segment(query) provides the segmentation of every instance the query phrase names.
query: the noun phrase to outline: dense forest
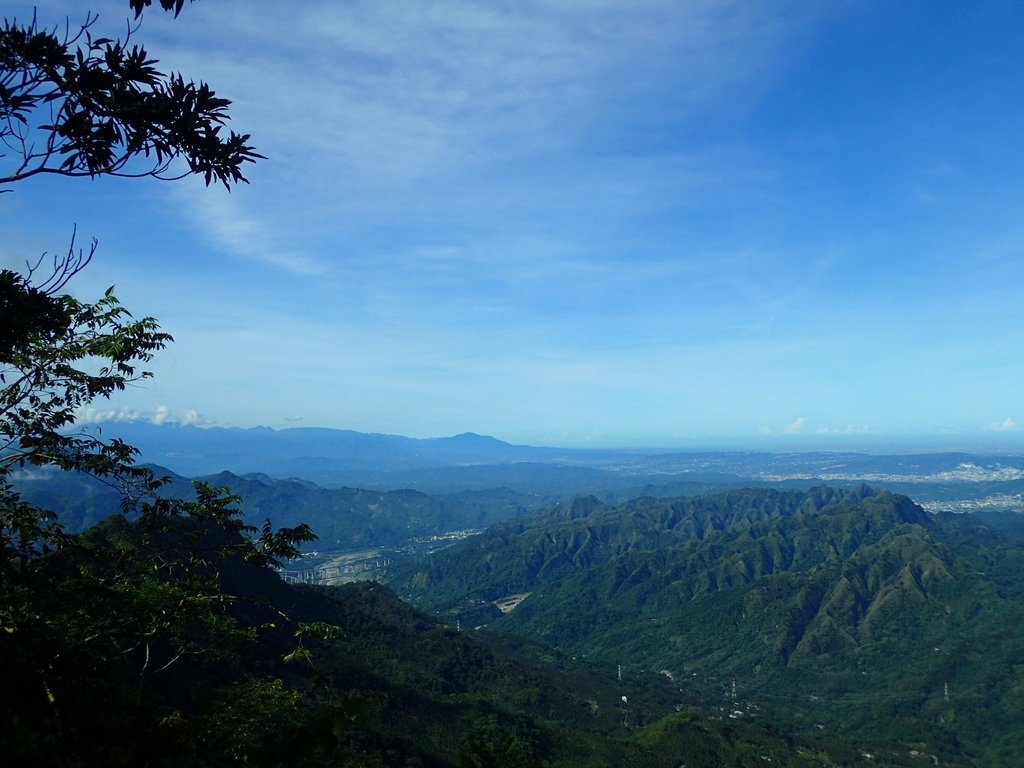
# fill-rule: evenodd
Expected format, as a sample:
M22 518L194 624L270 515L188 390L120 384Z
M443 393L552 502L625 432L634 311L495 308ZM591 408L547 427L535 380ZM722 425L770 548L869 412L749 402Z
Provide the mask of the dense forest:
M21 590L34 589L32 617L22 615L4 646L2 743L18 764L79 765L393 765L710 766L753 766L767 761L796 766L849 764L851 749L835 738L797 738L777 725L703 715L677 704L678 695L664 679L618 681L609 670L581 663L535 643L479 631L460 631L403 603L384 586L370 582L324 589L287 586L262 564L238 559L234 553L247 551L237 533L214 521L200 531L195 515L183 525L153 529L148 521L131 524L115 517L72 540L33 569L35 582L20 581Z
M481 536L436 554L427 564L410 564L392 583L415 604L469 624L527 636L565 653L620 666L625 676L665 676L678 681L680 703L705 708L725 698L739 702L743 715L764 718L806 732L823 729L859 744L911 742L947 761L997 766L1020 752L1021 632L1024 615L1024 549L969 516L931 516L904 497L868 489L844 491L824 487L805 492L745 490L694 498L637 500L614 508L586 498L522 519L498 524ZM511 595L525 596L512 611L498 607Z

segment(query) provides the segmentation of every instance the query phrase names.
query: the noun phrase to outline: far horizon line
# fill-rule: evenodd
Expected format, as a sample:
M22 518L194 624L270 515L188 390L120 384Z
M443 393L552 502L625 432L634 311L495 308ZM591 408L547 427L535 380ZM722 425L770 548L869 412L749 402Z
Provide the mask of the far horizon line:
M586 439L562 443L556 439L516 440L471 430L445 435L416 436L394 432L364 431L352 428L297 424L280 427L266 425L240 426L142 417L134 418L77 422L76 427L120 428L135 426L159 428L194 428L200 430L225 430L278 432L313 430L422 441L473 438L493 440L515 447L543 448L587 452L658 453L735 452L776 453L910 453L976 453L995 450L1024 455L1024 430L994 430L885 433L819 433L787 432L674 438L668 443L653 437L650 441L604 439L599 442Z

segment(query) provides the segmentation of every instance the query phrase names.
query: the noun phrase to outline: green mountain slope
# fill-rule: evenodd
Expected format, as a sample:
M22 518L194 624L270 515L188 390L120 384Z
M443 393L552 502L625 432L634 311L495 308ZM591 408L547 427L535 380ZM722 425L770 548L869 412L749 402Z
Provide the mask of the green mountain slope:
M639 500L614 509L586 500L524 520L507 523L438 555L427 565L401 575L396 587L425 607L468 621L533 637L566 653L621 666L625 675L663 675L676 681L680 703L710 711L736 704L743 717L755 715L791 725L801 732L823 731L855 744L905 744L948 760L963 758L979 765L1000 765L1021 750L1024 632L1022 551L968 519L930 516L905 497L861 488L851 492L820 488L808 492L740 491L699 499ZM522 601L505 615L493 603L514 594Z
M227 471L201 479L216 487L224 487L241 496L245 522L259 526L267 517L288 527L304 522L316 530L323 548L346 549L368 546L403 546L412 538L435 535L453 530L482 528L497 521L521 515L540 504L540 499L502 488L480 490L433 496L413 490L378 491L349 488L326 489L304 480L278 480L262 474L236 475ZM123 497L120 489L83 474L38 471L19 482L19 490L29 502L56 512L67 528L73 531L83 530L120 511ZM161 468L154 468L157 475L169 477L169 482L160 492L167 497L192 498L193 489L190 481Z
M664 679L623 682L532 644L482 632L459 631L408 606L383 585L368 583L321 589L286 585L245 546L231 515L209 517L197 507L194 515L148 516L133 524L116 517L25 563L28 568L3 572L3 631L0 635L0 745L11 764L67 766L354 766L509 766L674 768L679 765L749 768L769 761L798 767L848 765L816 757L819 750L758 724L718 722L692 713L673 714L673 691Z

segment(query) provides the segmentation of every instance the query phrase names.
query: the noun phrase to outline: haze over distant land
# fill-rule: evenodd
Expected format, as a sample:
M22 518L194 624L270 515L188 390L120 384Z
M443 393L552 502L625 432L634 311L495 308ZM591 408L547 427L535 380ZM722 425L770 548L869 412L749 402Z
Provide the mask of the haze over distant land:
M865 434L769 434L697 436L644 443L634 436L634 441L555 441L549 444L535 444L468 432L455 435L411 436L381 433L361 433L354 430L307 426L291 426L278 429L265 426L242 428L147 418L133 413L131 417L104 421L84 419L79 426L109 437L121 437L131 442L183 445L208 445L212 435L232 435L241 448L254 441L281 439L292 446L310 443L309 455L314 455L319 440L348 436L355 442L366 439L428 445L449 442L467 447L467 455L478 448L500 446L501 460L519 460L535 451L545 452L545 458L558 457L562 449L587 454L634 452L645 454L716 451L817 452L915 453L950 452L1024 454L1024 436L1016 431L1002 431Z
M812 478L849 481L909 478L916 481L1015 481L1024 478L1024 452L1018 444L1006 450L995 444L972 446L933 444L916 437L906 443L890 439L872 451L859 444L817 446L812 440L769 441L755 448L750 445L660 448L541 446L514 444L493 437L471 433L423 439L402 436L305 427L276 430L266 427L244 429L171 424L159 425L139 421L92 425L86 429L106 439L119 438L141 449L140 461L153 463L190 477L228 470L237 473L259 472L282 478L298 477L335 487L510 487L526 479L531 486L538 477L569 477L575 493L588 493L607 485L608 473L620 477L691 477L693 473L765 481Z
M422 437L473 431L535 446L800 447L945 448L1017 444L1023 423L1024 317L1022 256L1024 5L1004 0L965 3L795 2L788 0L563 2L505 6L448 0L426 3L308 1L300 4L220 0L191 4L186 15L146 14L139 36L168 69L207 79L231 104L232 122L267 159L250 170L252 185L213 194L198 179L171 185L36 178L4 199L0 266L15 266L64 249L74 221L82 244L98 238L98 256L70 288L91 299L111 285L132 312L156 317L177 342L154 361L155 378L85 418L109 420L122 413L236 427L313 425ZM118 0L96 0L94 36L123 34L127 7ZM34 3L14 0L4 13L30 18ZM78 4L60 4L77 23L85 13Z

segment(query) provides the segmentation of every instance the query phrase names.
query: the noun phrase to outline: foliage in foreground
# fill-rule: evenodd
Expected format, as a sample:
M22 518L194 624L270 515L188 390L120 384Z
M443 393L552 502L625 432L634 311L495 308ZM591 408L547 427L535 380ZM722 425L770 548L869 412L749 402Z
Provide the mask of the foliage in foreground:
M802 766L797 752L771 731L743 725L725 727L695 716L659 720L672 709L667 689L653 685L627 706L615 680L530 647L509 655L509 639L456 630L410 608L381 585L366 583L328 590L287 586L266 566L274 557L243 536L230 498L201 487L199 502L175 515L148 509L137 522L115 516L85 533L64 538L59 549L26 560L5 559L0 653L6 673L0 680L0 749L18 764L83 765L448 766L678 766L753 766L769 755Z
M291 658L305 658L304 640L309 634L331 635L328 625L298 623L279 630L273 613L229 582L239 567L259 574L314 537L306 525L275 531L268 522L258 530L242 524L232 496L200 485L193 500L160 499L154 492L163 484L150 470L135 465L135 449L75 426L80 408L151 375L143 368L170 339L152 318L134 319L109 289L97 302L84 302L64 291L68 283L91 259L96 247L78 251L73 237L65 255L31 261L24 272L0 270L0 669L0 743L6 758L20 765L173 765L268 761L287 752L285 742L299 725L296 693L285 687L283 678L242 662L263 629L293 632L299 643ZM41 175L179 177L194 173L227 186L245 181L241 168L258 157L245 136L226 130L228 102L207 86L158 70L142 45L129 44L134 27L122 41L93 35L97 17L88 13L80 26L44 27L34 15L30 20L5 19L0 27L0 193ZM117 517L84 535L68 535L52 514L23 500L9 482L12 468L24 466L76 471L96 477L122 492L122 512L138 520ZM184 0L160 0L161 8L179 13ZM137 18L151 0L129 0Z

